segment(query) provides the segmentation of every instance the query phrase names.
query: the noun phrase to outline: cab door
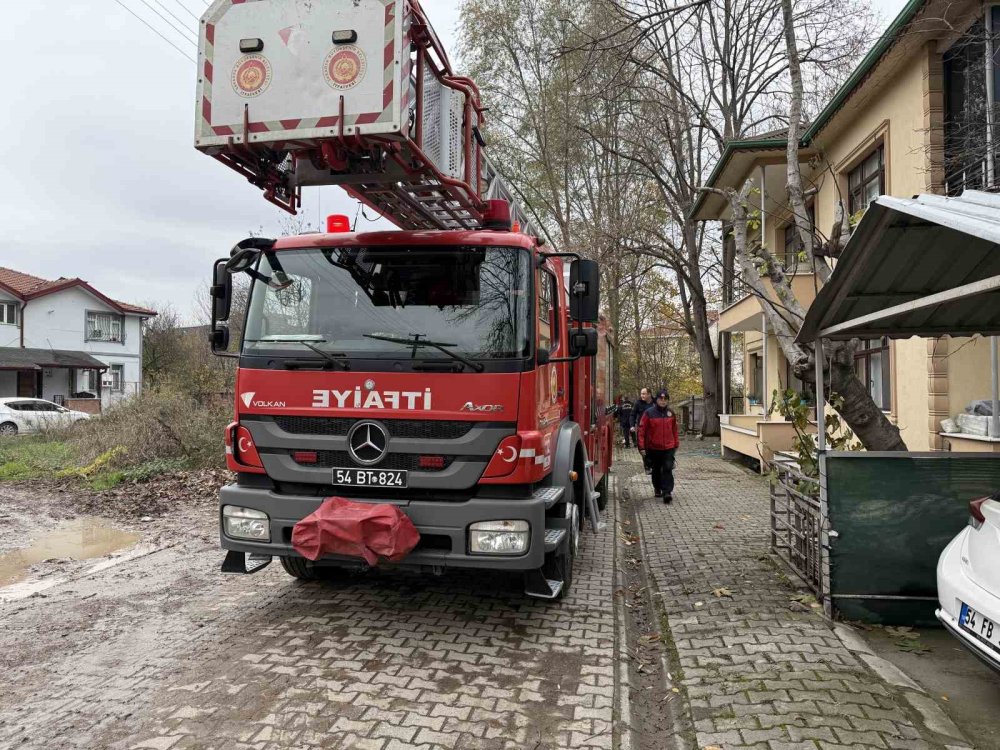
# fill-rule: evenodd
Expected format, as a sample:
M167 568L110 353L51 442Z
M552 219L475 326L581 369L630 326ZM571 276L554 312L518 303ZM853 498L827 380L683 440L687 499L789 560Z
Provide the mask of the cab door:
M537 291L536 298L536 333L537 351L546 352L553 358L560 356L561 341L559 279L546 265L536 269L535 287ZM563 382L564 363L551 362L537 366L536 375L537 413L539 429L544 433L550 433L559 423L565 397L565 386Z

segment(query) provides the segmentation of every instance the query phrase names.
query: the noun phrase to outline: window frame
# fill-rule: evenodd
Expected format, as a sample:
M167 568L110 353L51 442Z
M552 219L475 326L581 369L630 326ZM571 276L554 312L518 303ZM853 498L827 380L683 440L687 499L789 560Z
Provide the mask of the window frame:
M538 286L536 324L536 350L541 351L548 351L554 354L558 349L560 341L559 328L559 280L555 273L543 266L538 268ZM549 343L547 347L542 345L541 327L546 322L549 326ZM548 301L548 320L543 319L543 304ZM544 281L546 276L549 280L549 295L543 294L545 286Z
M19 326L19 306L17 302L11 301L2 301L0 304L0 325L4 325ZM8 310L13 318L8 321Z
M124 314L100 310L85 309L84 338L85 342L115 343L124 345L125 341L125 316ZM95 337L90 334L94 330L90 324L91 316L98 316L103 315L110 317L112 324L116 318L119 326L118 338Z
M849 169L846 174L848 201L848 215L853 216L860 211L866 210L872 201L867 202L862 208L859 204L867 192L866 188L876 179L878 180L878 196L884 195L886 191L886 181L885 146L884 142L879 142L874 148L868 151L858 161L853 168ZM865 166L873 155L878 155L878 169L871 174L866 176L864 172ZM851 184L855 176L859 176L859 183L855 186Z
M797 250L793 253L789 253L789 239L796 235L791 231L795 226L795 218L794 216L782 227L783 241L782 262L786 270L795 269L798 263L798 254ZM806 208L810 224L811 231L815 234L815 203L809 203ZM791 255L791 263L789 259Z
M125 376L124 375L124 364L110 364L108 371L112 379L112 384L109 389L111 393L124 393Z
M854 360L855 372L880 410L887 412L892 412L892 378L891 345L889 337L881 337L874 339L863 339L860 346L854 354ZM875 353L879 355L882 382L880 398L876 399L872 391L874 384L872 376L872 358ZM864 374L858 372L859 366L864 368ZM874 342L878 342L880 346L870 346Z

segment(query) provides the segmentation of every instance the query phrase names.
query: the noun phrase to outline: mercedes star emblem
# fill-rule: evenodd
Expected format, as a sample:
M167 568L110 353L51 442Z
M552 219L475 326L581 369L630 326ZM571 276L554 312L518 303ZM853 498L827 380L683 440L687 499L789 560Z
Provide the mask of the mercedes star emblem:
M374 422L363 421L355 424L351 429L348 435L348 449L351 456L356 462L365 465L374 465L383 459L387 451L388 443L388 435L382 426Z

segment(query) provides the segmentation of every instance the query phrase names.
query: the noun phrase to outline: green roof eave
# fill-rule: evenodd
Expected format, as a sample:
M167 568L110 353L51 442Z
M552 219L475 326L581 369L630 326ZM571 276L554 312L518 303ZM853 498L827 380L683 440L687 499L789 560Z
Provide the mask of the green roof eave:
M898 38L903 28L910 23L927 0L910 0L865 56L859 65L803 133L800 142L800 147L805 148L826 125L833 116L843 105L856 88ZM713 186L735 151L778 148L786 146L786 139L749 139L729 141L705 185ZM687 216L694 217L700 209L707 193L701 192Z
M910 23L927 0L910 0L866 55L856 69L802 135L803 142L808 143L816 136L846 101L853 91L870 72L875 65L897 40L903 28Z

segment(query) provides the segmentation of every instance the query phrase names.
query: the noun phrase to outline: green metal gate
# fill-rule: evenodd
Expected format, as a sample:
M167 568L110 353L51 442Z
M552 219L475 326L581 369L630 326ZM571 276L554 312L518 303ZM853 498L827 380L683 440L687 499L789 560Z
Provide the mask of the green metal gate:
M960 453L829 452L820 458L828 543L828 589L833 608L845 619L873 623L918 625L935 624L934 611L937 606L936 567L941 551L967 522L969 501L1000 490L1000 457L996 454Z

